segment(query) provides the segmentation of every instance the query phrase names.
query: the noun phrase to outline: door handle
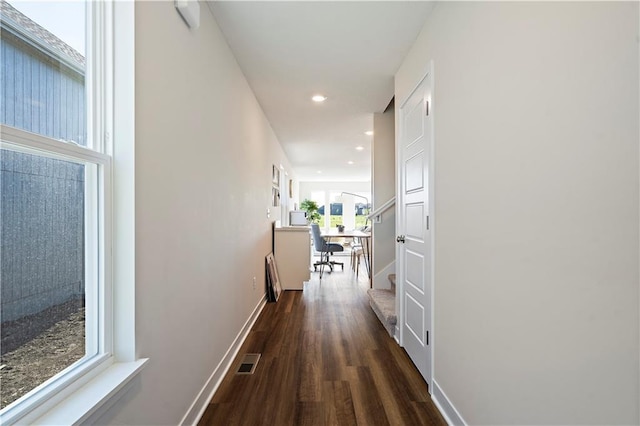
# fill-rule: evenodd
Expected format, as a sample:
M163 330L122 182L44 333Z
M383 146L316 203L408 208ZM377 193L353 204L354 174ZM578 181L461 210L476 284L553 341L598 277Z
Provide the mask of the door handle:
M400 243L401 241L401 243L405 243L405 236L403 235L399 235L401 236L397 236L396 241Z

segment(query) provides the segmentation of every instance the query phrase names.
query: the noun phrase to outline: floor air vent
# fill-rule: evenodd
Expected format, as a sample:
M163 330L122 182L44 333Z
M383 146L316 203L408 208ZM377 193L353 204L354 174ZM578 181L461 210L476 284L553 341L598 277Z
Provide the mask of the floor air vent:
M245 354L242 359L241 363L236 373L236 374L240 375L253 374L260 358L262 354L256 353L251 354Z

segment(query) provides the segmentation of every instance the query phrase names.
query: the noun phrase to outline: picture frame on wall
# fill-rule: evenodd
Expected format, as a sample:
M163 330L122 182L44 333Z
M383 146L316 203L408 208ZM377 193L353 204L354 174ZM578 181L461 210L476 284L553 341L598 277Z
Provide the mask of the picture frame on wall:
M280 205L280 192L278 188L273 187L272 190L272 206L276 207Z
M283 290L280 282L276 262L272 251L266 256L266 266L267 290L269 301L273 302L277 302Z

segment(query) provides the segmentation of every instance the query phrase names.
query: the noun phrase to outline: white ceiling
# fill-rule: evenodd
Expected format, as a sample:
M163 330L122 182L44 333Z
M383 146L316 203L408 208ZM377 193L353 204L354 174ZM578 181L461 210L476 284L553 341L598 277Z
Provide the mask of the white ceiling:
M363 133L373 129L373 113L383 111L393 97L393 76L419 33L434 3L423 1L360 1L350 2L328 1L208 1L209 5L237 60L283 147L300 181L370 181L371 137ZM311 96L318 93L328 96L327 100L320 104L311 101ZM356 151L355 146L364 146L364 151Z

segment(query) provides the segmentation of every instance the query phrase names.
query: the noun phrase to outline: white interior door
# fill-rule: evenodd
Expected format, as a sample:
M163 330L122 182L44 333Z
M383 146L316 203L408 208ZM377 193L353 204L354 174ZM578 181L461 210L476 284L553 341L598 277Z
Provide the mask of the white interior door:
M398 289L399 295L400 342L427 382L431 385L432 379L432 349L430 332L432 319L432 239L429 220L432 207L430 200L431 178L430 174L432 135L430 110L432 79L430 71L399 109L398 171L399 199L397 207L398 257L399 265L397 269L399 281Z

